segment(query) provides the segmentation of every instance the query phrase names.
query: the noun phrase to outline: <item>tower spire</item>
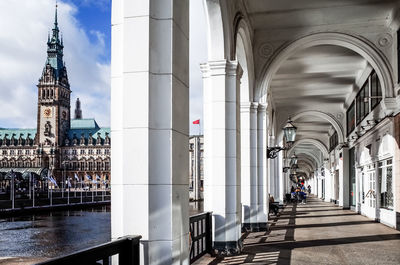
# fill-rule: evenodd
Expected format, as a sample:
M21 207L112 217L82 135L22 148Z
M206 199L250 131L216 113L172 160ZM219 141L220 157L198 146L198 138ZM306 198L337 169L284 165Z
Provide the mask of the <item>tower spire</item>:
M50 64L51 66L54 70L55 76L58 81L59 77L63 75L63 71L64 66L63 59L63 43L61 38L60 37L60 31L58 25L58 2L56 1L55 9L54 24L51 35L48 40L47 45L48 46L47 53L48 53L47 60L46 64Z
M82 119L82 116L81 103L79 99L80 98L77 98L75 106L75 119Z

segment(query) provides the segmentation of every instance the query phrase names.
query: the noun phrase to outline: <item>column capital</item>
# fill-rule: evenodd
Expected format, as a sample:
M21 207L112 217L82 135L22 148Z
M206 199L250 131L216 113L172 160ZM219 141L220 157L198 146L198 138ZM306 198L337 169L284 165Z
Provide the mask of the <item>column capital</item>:
M261 112L266 112L267 106L267 104L265 103L259 103L258 106L258 111Z
M258 103L256 102L251 102L250 107L250 111L253 113L257 111L258 107Z
M200 64L200 70L201 70L203 74L203 78L210 77L210 76L227 75L236 75L239 79L242 77L243 71L238 61L234 61L228 60L222 59L224 60L220 60L210 61L206 63Z

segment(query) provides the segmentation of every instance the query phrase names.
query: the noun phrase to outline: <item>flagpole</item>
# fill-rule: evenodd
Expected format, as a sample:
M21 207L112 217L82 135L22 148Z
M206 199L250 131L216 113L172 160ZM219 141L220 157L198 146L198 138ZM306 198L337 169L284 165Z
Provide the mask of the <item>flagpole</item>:
M31 174L33 182L33 186L32 184L33 188L33 193L32 206L35 207L35 183L34 174L33 176L31 172Z
M11 171L11 179L12 177L11 184L11 193L12 205L12 209L14 209L15 205L15 200L14 202L15 196L15 176L13 171Z
M67 197L68 195L67 203L69 206L70 202L70 195L69 197L70 193L70 188L71 184L69 178L68 181L68 190Z
M52 195L53 189L53 185L51 185L50 196L50 206L52 206Z
M103 181L103 186L102 197L102 201L104 201L104 197L105 185Z
M32 199L32 195L31 191L32 185L32 174L33 173L29 172L29 199Z
M82 187L82 179L80 182L81 186L80 184L81 188L80 190L81 192L81 204L83 201L83 197L82 199L83 194Z

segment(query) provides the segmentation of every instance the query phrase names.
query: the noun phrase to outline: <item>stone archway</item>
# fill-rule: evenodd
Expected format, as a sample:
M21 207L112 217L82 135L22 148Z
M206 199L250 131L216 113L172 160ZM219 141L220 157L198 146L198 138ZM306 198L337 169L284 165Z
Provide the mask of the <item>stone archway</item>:
M258 90L258 97L262 97L269 89L273 77L284 61L299 50L319 45L335 45L350 49L357 53L367 60L377 73L381 83L382 92L383 98L389 98L394 96L394 76L390 64L387 60L374 46L364 39L360 37L351 35L346 33L334 32L325 32L321 33L316 33L301 37L282 48L276 53L272 60L267 63L263 68L261 74L262 78L257 86Z
M321 142L319 140L313 139L309 138L311 139L301 139L295 142L291 148L288 152L288 157L292 157L290 156L294 153L296 146L297 146L304 143L311 144L318 148L323 154L324 158L328 158L329 155L327 147Z

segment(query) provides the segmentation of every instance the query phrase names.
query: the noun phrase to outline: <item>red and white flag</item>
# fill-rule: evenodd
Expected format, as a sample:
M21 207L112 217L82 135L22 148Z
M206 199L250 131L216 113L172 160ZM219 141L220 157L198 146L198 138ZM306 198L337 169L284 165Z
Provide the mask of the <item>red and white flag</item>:
M200 124L200 119L193 121L193 124Z

